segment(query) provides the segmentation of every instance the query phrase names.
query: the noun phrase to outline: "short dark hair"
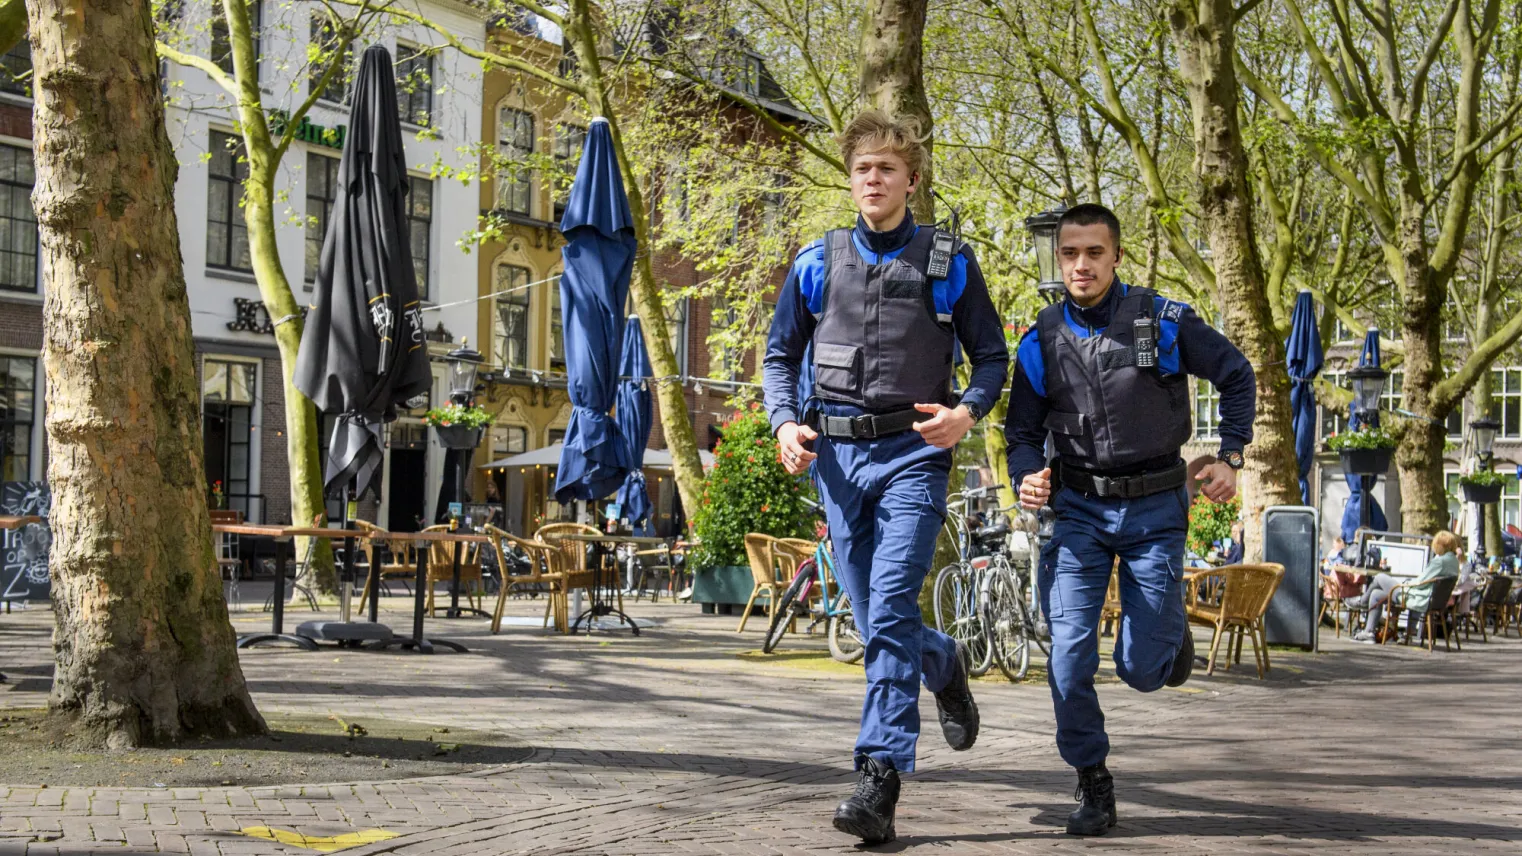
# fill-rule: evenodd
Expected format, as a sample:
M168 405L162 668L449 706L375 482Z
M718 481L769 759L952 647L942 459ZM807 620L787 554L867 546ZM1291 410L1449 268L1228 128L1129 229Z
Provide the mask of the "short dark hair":
M1119 220L1113 211L1104 205L1096 203L1081 203L1066 210L1061 216L1058 223L1057 232L1059 239L1063 228L1068 225L1086 226L1103 223L1109 230L1111 237L1118 249L1121 242L1121 228Z

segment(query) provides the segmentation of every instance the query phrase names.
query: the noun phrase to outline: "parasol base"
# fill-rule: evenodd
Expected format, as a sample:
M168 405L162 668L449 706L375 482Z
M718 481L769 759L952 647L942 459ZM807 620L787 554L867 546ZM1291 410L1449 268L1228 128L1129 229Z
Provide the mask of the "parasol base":
M299 625L296 631L298 635L314 640L335 642L340 647L356 647L366 642L384 642L393 639L394 635L387 625L369 622L308 621Z

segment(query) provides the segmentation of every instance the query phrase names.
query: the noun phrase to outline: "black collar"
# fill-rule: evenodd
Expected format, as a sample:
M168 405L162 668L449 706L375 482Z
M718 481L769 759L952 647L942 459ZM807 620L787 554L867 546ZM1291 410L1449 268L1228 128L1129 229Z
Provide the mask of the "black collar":
M862 216L858 215L854 233L858 241L870 251L879 255L900 250L908 244L916 232L916 226L912 214L906 209L902 222L892 230L881 232L871 230Z
M1108 326L1127 286L1116 276L1103 300L1091 307L1085 308L1077 304L1070 295L1066 298L1070 316L1076 321L1091 330L1102 330Z

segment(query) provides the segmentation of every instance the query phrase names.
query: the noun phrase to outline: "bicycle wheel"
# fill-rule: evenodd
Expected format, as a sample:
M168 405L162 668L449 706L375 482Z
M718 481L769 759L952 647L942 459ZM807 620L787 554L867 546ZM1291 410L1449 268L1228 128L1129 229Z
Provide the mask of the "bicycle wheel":
M1000 569L992 574L988 604L988 621L995 651L995 662L1006 677L1015 682L1022 681L1028 672L1030 657L1030 640L1029 629L1019 591L1008 569Z
M987 672L991 665L992 653L979 605L978 577L970 568L953 564L942 570L937 578L933 601L938 629L968 647L971 661L969 675L976 678Z
M794 578L772 609L771 620L763 644L763 652L769 654L774 652L796 616L794 607L801 597L801 593L812 583L817 572L817 566L811 559L800 568Z
M836 608L837 612L829 618L827 630L830 651L833 659L843 663L854 663L863 659L865 652L865 646L854 620L854 613L850 607L848 597L842 592L837 601Z

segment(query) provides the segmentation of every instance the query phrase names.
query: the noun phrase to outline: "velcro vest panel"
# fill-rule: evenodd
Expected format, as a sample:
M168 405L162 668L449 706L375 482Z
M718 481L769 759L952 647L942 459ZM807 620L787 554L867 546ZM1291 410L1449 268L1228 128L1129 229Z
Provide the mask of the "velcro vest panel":
M937 317L932 284L926 274L935 228L922 226L897 258L881 264L868 264L857 251L849 229L830 230L825 236L825 277L822 304L813 338L814 394L819 400L852 404L874 411L896 410L918 403L951 404L954 335L950 317Z
M1106 330L1085 338L1077 335L1066 322L1063 302L1043 308L1037 316L1038 338L1045 365L1045 383L1050 410L1044 424L1051 433L1054 448L1064 461L1080 467L1103 472L1167 455L1176 455L1193 433L1185 374L1163 375L1157 370L1136 367L1133 322L1139 317L1153 315L1155 291L1133 286L1120 301Z

